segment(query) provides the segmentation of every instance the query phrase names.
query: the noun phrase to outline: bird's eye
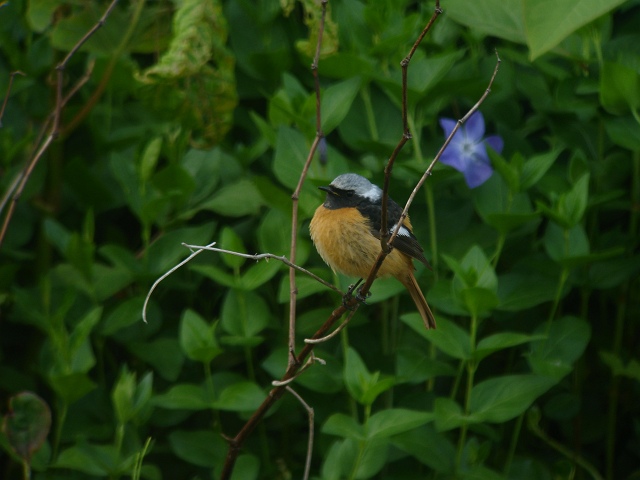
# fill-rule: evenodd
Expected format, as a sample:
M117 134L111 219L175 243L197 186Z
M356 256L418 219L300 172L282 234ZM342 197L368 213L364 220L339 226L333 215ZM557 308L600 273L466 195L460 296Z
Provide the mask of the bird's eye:
M351 190L349 190L345 192L347 197L352 197L354 194L355 193Z

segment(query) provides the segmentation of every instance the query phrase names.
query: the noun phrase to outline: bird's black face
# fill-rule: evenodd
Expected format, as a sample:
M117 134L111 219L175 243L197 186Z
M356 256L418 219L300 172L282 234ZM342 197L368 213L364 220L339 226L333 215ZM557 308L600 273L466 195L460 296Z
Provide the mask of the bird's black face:
M355 194L354 190L346 189L341 189L331 185L327 186L322 186L318 188L328 193L323 204L325 208L333 210L341 208L351 207L355 207L362 202L363 198Z

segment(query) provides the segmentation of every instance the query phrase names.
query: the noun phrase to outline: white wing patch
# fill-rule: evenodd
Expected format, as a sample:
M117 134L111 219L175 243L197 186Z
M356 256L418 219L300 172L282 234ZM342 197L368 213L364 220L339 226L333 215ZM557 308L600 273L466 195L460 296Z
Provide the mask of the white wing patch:
M409 230L406 227L402 226L401 226L398 232L398 236L402 236L404 237L411 238L411 234ZM389 233L392 234L395 228L395 224L390 230Z

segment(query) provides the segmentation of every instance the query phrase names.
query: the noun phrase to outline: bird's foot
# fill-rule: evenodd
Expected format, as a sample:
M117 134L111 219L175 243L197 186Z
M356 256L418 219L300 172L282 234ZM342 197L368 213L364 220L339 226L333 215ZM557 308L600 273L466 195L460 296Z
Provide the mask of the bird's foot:
M343 301L342 303L344 307L350 310L354 310L356 306L350 306L350 301L354 296L353 292L356 291L355 298L359 303L366 304L366 300L372 295L368 291L366 295L363 295L361 291L362 287L360 284L362 282L362 278L356 283L350 285L346 293L343 297Z

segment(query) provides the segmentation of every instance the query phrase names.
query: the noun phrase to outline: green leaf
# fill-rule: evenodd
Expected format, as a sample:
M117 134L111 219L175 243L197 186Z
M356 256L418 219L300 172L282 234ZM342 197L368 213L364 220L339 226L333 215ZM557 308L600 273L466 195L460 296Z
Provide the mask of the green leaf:
M184 358L181 348L177 339L173 338L158 338L153 340L142 342L132 342L127 345L131 353L136 357L148 362L159 374L163 378L171 382L177 380L184 362Z
M219 248L244 254L246 253L246 249L240 236L230 227L224 227L220 235ZM236 269L240 268L246 261L246 259L232 254L222 254L221 257L223 261L229 268Z
M216 192L210 200L202 204L201 208L212 211L221 215L231 217L240 217L248 215L256 215L261 207L265 203L254 183L248 179L242 179L230 185L226 185Z
M420 383L433 378L441 376L449 376L454 377L457 371L449 364L443 361L431 358L425 352L424 348L404 347L400 347L397 352L395 374L399 383ZM419 323L416 325L426 331L422 319L419 314L414 314Z
M186 310L182 316L180 330L180 344L185 354L192 360L204 363L208 363L223 352L219 346L215 336L215 330L217 322L209 324L193 310Z
M125 367L122 372L114 387L111 395L117 419L120 424L124 424L130 420L133 416L133 399L136 388L136 375L132 372L128 372Z
M162 274L175 265L182 259L186 257L190 254L189 250L182 245L183 242L193 245L206 245L210 243L213 235L214 225L210 222L202 225L174 230L166 233L161 236L149 246L146 256L149 260L149 273L155 273Z
M422 464L427 466L439 473L453 473L454 463L456 456L456 449L452 442L444 435L436 431L432 425L426 425L426 426L408 431L395 436L392 440L392 444L401 450L410 454L411 456Z
M192 431L179 430L171 432L168 436L169 445L177 457L189 463L202 467L209 468L213 468L224 462L224 454L227 449L227 445L222 436L211 430L196 430Z
M487 223L495 228L502 233L506 233L522 225L539 217L539 212L533 211L530 198L527 193L517 193L508 189L504 181L498 176L493 176L481 186L473 190L474 201L477 211Z
M557 287L556 282L548 277L535 272L527 273L512 273L499 276L499 286L498 291L499 305L498 309L505 311L520 311L525 310L545 302L551 301L555 298Z
M130 456L122 460L120 453L114 445L98 445L90 444L82 441L76 445L61 452L53 467L58 468L64 468L79 471L90 475L101 476L120 477L133 468L134 456Z
M328 418L322 427L322 432L326 434L340 436L338 437L349 438L357 440L364 440L365 438L363 426L358 423L353 417L340 413L335 413Z
M590 326L585 320L574 317L564 317L553 322L549 325L543 324L537 329L536 334L547 334L547 339L532 342L528 360L533 372L539 375L546 375L558 380L562 378L572 370L573 364L583 353L589 341L591 330Z
M6 437L10 446L26 463L30 464L33 454L41 448L49 432L51 424L51 412L47 403L33 392L23 392L9 397L8 411L4 416L2 427L2 432Z
M495 309L499 305L499 300L495 291L486 288L474 287L463 289L460 293L461 298L470 314L476 316L488 313Z
M566 264L575 258L584 256L589 253L589 245L587 237L583 227L579 224L569 229L565 229L554 222L549 222L543 239L545 250L551 259L562 264Z
M465 278L459 279L465 287L480 287L489 290L493 292L497 292L497 277L493 268L483 250L478 245L473 245L465 255L459 265L465 273Z
M533 341L545 338L543 335L530 335L513 332L501 332L484 338L479 341L473 356L478 361L494 352Z
M471 358L471 341L468 333L453 322L443 317L439 317L437 328L433 329L427 330L425 334L426 338L436 346L440 350L444 353L454 358L462 360L467 360Z
M616 144L633 151L640 151L640 136L636 135L638 123L630 114L623 117L604 118L603 121L606 132L609 138Z
M622 376L634 379L640 382L640 362L633 358L626 363L617 355L613 353L600 350L599 355L604 364L610 367L614 376Z
M533 156L524 163L520 175L520 183L522 190L527 190L536 184L544 175L555 162L557 158L562 151L562 149L558 148L545 153Z
M242 275L239 282L237 282L237 288L246 291L253 291L273 278L284 265L280 261L272 259L264 259L250 266Z
M76 372L78 373L60 374L51 374L48 378L50 385L57 394L68 403L72 403L78 400L97 387L96 384L86 373Z
M608 112L619 115L627 113L629 110L633 111L637 111L640 106L640 79L637 70L618 63L606 62L602 65L600 79L600 101L602 105Z
M238 456L233 472L231 476L231 480L257 480L261 471L260 466L260 460L254 455L248 454L244 454Z
M415 429L433 420L434 416L434 412L423 412L397 408L385 410L376 413L369 418L365 425L366 434L368 439L385 438Z
M464 0L449 0L446 6L446 12L453 20L470 28L477 32L501 38L518 43L525 43L525 30L523 22L524 17L522 2L512 0L508 1L500 0L479 0L471 2Z
M155 171L159 158L162 145L162 137L157 136L151 139L147 144L143 152L140 160L138 176L143 187L150 179Z
M522 3L527 43L530 49L530 59L534 60L557 45L569 35L578 29L622 4L625 0L566 0L560 3L553 0L522 1Z
M144 303L144 299L141 295L136 297L130 298L120 303L110 314L106 316L99 329L102 335L110 336L123 329L138 322L142 321L142 310Z
M568 225L572 227L578 224L582 219L587 206L589 182L590 174L584 174L577 180L569 191L561 197L560 204L561 215L569 221Z
M139 384L136 384L136 377L135 373L130 373L124 369L112 392L112 399L118 420L119 424L124 424L139 415L147 406L151 397L153 380L153 374L151 371L143 377Z
M472 388L470 400L470 412L481 421L500 423L516 417L522 413L540 396L556 383L556 379L537 375L508 375L483 381Z
M200 385L186 384L177 384L172 387L165 393L154 396L152 402L156 406L168 409L189 410L203 410L211 408L211 402L209 397L206 393L204 388Z
M274 159L273 170L278 180L292 191L296 188L305 161L309 153L310 146L299 131L286 126L281 126L278 130Z
M467 423L468 423L468 418L463 414L461 406L454 400L446 397L437 397L434 404L435 424L437 430L441 432L457 428Z
M156 64L135 75L136 79L146 87L143 91L149 98L149 102L166 116L171 116L205 145L214 145L220 142L231 125L233 111L237 103L236 83L234 71L235 59L226 46L228 30L220 2L201 2L197 0L185 0L176 6L169 44Z
M70 357L74 358L81 348L88 340L90 335L94 328L98 323L102 315L103 307L96 307L85 315L75 326L69 337L69 344L67 352L64 352Z
M255 383L249 382L240 382L231 385L223 390L213 404L213 407L222 410L244 412L250 412L256 410L265 399L265 395L259 387Z
M366 366L358 354L354 349L349 348L346 357L343 377L349 394L358 402L364 405L371 405L380 394L390 388L396 383L394 378L387 376L381 377L380 372L371 373L367 370Z
M259 296L253 292L246 292L234 289L226 291L227 292L222 308L221 321L221 325L224 331L234 336L243 337L254 337L266 327L269 317L269 310L264 300Z
M321 98L322 126L323 132L327 135L343 121L349 110L357 94L362 80L358 77L353 77L331 86L324 91Z
M45 31L51 24L54 12L59 8L60 4L58 0L32 0L28 5L26 18L31 28L36 32L41 33Z

